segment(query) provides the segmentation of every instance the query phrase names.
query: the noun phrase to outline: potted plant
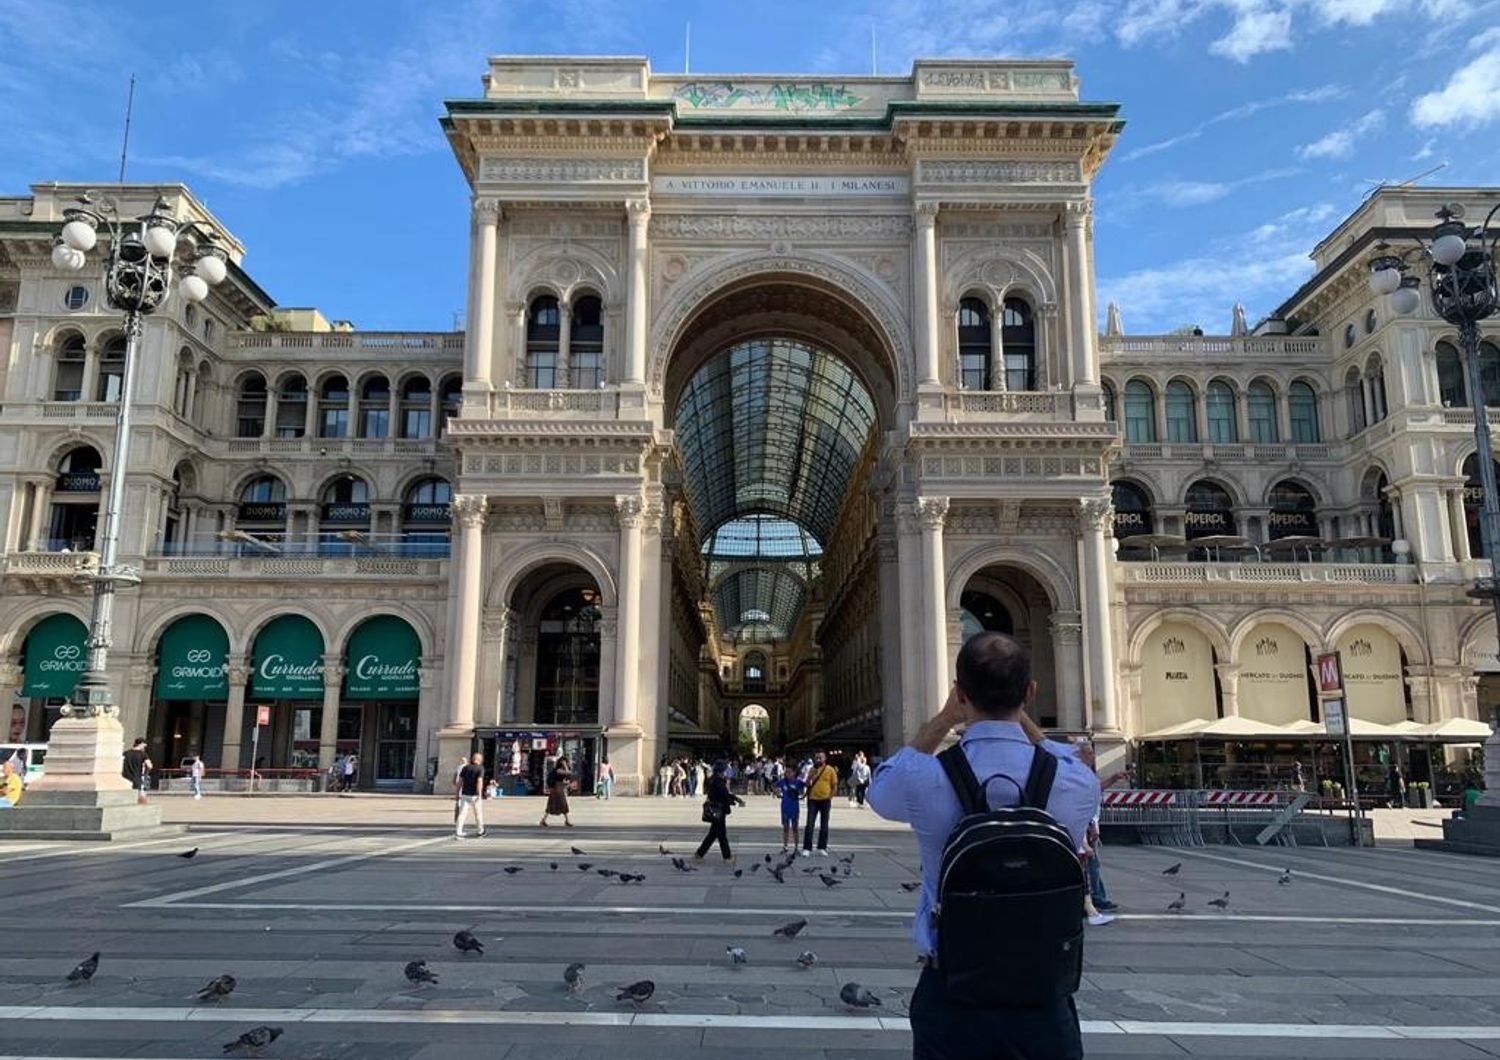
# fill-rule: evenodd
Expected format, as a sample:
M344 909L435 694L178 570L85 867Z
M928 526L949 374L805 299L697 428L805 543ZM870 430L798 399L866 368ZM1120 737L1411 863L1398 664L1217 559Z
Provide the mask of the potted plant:
M1425 781L1420 781L1411 786L1416 808L1426 809L1432 808L1435 804L1430 783Z

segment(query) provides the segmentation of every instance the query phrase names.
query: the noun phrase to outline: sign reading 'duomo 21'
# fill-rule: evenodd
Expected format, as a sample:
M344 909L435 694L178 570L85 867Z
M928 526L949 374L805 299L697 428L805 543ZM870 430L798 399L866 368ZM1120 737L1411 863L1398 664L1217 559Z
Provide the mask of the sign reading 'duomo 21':
M857 175L835 176L813 175L702 175L659 175L652 178L651 186L653 194L762 197L839 196L894 196L910 194L910 186L908 177L892 175Z

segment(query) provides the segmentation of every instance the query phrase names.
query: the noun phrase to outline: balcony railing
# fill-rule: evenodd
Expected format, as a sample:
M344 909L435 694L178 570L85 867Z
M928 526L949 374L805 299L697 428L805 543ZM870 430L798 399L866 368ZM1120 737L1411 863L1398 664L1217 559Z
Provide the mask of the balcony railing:
M281 438L247 437L226 439L219 443L227 455L308 455L321 457L338 455L361 456L397 455L414 456L432 456L436 454L439 442L432 438L329 438L315 437Z
M118 416L119 404L114 402L92 402L61 400L39 402L6 402L0 406L0 419L9 421L24 420L69 421L90 421L113 420Z
M1230 360L1273 357L1302 358L1318 354L1323 348L1321 337L1265 336L1205 336L1183 335L1148 336L1119 336L1101 335L1098 340L1101 359L1122 361L1185 360L1203 359Z
M1416 581L1416 567L1406 564L1379 564L1184 562L1121 562L1117 567L1121 579L1128 584L1201 584L1208 583L1287 584L1330 583L1347 584L1410 584Z
M3 570L5 574L26 577L61 578L67 579L98 573L99 555L91 551L49 551L13 552L3 557Z
M238 331L227 335L228 348L234 350L336 350L342 353L367 353L404 356L423 353L437 354L445 352L461 353L464 345L464 332L266 332Z
M444 576L441 557L388 555L341 556L296 555L222 556L193 556L153 556L145 564L147 574L199 577L268 578L362 578L383 579L403 577L435 579Z
M168 542L159 549L157 558L281 558L285 559L358 557L365 558L444 559L450 555L451 541L447 531L416 531L392 533L377 533L360 530L331 530L309 539L288 540L282 533L258 533L252 529L246 531L251 540L235 540L212 534L195 535L187 540Z
M491 394L489 403L490 417L494 419L576 417L616 418L620 407L618 392L613 390L565 390L559 389L537 390L522 390L512 389L497 391Z
M950 420L981 420L993 418L1011 418L1052 420L1071 419L1074 413L1073 396L1070 392L1058 391L960 391L944 394L944 412Z
M1172 460L1228 462L1276 463L1294 460L1300 462L1330 460L1335 454L1335 447L1325 443L1227 443L1175 442L1171 443L1128 443L1123 448L1123 458L1127 460Z

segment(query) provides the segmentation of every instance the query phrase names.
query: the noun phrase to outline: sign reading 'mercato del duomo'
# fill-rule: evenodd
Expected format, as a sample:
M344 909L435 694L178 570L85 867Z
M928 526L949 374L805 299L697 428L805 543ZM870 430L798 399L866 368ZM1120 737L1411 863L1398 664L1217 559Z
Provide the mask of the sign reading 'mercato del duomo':
M233 229L181 185L111 188L128 214L154 202L225 231L233 269L204 305L171 304L148 321L135 415L144 438L128 475L122 556L142 569L142 586L119 596L111 666L127 729L146 735L159 764L201 753L210 765L315 771L356 754L361 786L424 787L482 748L513 791L536 784L552 756L568 753L585 784L607 753L624 791L639 790L662 755L732 746L744 713L771 748L884 751L903 743L945 699L956 647L977 629L1011 632L1034 653L1044 725L1094 735L1106 770L1129 757L1156 784L1229 782L1301 759L1318 769L1326 736L1309 670L1315 655L1339 652L1361 761L1405 754L1414 780L1456 774L1497 695L1495 627L1463 590L1488 567L1477 530L1477 462L1453 379L1454 337L1425 318L1391 319L1363 281L1376 238L1426 230L1438 203L1494 192L1387 188L1370 197L1313 251L1314 277L1256 325L1238 322L1229 334L1128 335L1096 302L1092 184L1124 128L1120 104L1089 100L1069 61L918 61L908 77L662 76L637 59L495 57L478 98L448 100L441 125L472 194L465 329L448 333L373 333L276 304L245 270ZM58 273L47 258L63 212L83 189L40 174L31 194L0 201L0 695L15 739L43 740L83 668L87 595L75 575L95 561L102 471L108 471L123 338L90 275Z

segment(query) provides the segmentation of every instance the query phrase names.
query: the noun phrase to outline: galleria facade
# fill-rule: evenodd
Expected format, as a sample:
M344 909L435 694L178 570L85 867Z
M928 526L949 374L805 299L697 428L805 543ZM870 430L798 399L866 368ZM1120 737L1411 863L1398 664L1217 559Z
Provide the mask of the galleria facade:
M1453 334L1429 309L1397 320L1365 284L1375 242L1425 233L1440 202L1491 203L1497 189L1381 189L1313 248L1316 275L1255 329L1139 337L1096 327L1091 182L1123 128L1116 105L1082 101L1070 62L919 61L908 78L663 77L641 60L493 58L479 99L449 101L442 125L473 192L466 330L452 333L371 333L277 304L239 267L245 248L181 185L100 187L133 216L163 195L173 214L217 227L231 246L231 276L199 307L174 299L146 323L121 548L143 582L119 597L111 671L126 729L146 735L161 766L200 752L212 769L322 770L356 752L363 787L425 788L475 745L491 752L517 788L567 752L587 779L607 754L625 791L642 789L661 755L731 746L742 715L762 718L772 747L892 750L943 703L957 645L976 628L1011 631L1035 653L1042 724L1095 737L1106 768L1129 757L1156 783L1272 783L1286 762L1329 754L1309 676L1313 656L1338 650L1368 767L1411 753L1414 777L1455 759L1413 751L1482 732L1497 651L1491 611L1465 589L1490 569L1477 534L1473 429ZM42 184L0 203L0 696L13 740L42 740L77 678L123 371L123 334L93 265L76 275L52 267L50 244L81 185ZM1486 346L1486 373L1500 406L1500 350Z

